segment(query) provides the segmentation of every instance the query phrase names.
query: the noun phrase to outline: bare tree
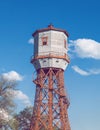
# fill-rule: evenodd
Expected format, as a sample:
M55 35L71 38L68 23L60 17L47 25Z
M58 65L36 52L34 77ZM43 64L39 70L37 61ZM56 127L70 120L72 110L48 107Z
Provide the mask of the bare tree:
M14 80L15 81L10 81L6 79L3 78L1 74L0 77L0 130L5 129L6 130L7 129L8 130L8 126L9 124L8 123L11 117L15 107L15 104L13 100L13 95L10 91L10 90L14 90L17 84L18 83Z
M15 118L18 122L18 130L29 130L31 121L33 108L32 107L28 107L26 108L20 112L20 113L15 116Z

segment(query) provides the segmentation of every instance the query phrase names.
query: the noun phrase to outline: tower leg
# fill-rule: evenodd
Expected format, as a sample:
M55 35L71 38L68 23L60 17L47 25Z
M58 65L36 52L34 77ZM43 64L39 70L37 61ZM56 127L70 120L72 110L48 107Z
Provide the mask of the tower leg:
M35 81L34 79L34 83L36 84L36 92L34 105L33 112L32 120L30 128L30 130L71 130L69 123L67 111L69 104L69 102L67 96L65 92L64 85L64 73L62 69L49 68L47 69L39 69L37 73L37 77Z

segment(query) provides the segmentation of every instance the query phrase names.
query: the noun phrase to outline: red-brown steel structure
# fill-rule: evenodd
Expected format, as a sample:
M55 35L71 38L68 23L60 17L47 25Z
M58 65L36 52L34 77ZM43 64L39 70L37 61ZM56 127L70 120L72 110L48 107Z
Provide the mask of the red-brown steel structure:
M65 89L64 84L64 70L60 68L52 67L47 67L37 69L37 77L33 81L36 85L36 91L34 105L32 118L31 123L30 130L71 130L69 122L68 115L67 111L70 103L69 104L68 96ZM41 59L41 56L34 56L36 57L32 58L31 63L33 64L35 60ZM58 59L60 58L64 58L65 61L66 59L68 63L69 61L68 57L65 57L68 55L64 55L66 56L60 57L58 55ZM48 55L47 57L46 56L42 56L42 58L47 58L52 58L52 55ZM34 35L37 33L39 32L35 32ZM54 55L53 58L55 58ZM58 31L60 30L56 30ZM63 32L62 30L59 31L62 31ZM64 32L65 33L65 30Z
M45 69L39 69L37 73L37 77L34 81L34 82L36 85L36 90L35 101L34 106L32 119L31 126L30 130L71 130L70 128L67 111L69 105L69 101L66 94L64 87L64 71L61 69L51 68L47 68Z

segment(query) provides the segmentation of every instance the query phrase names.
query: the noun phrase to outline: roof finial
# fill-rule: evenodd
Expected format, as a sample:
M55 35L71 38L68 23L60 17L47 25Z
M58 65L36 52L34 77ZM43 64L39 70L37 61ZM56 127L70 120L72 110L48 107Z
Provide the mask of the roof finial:
M51 23L47 26L50 28L54 28L53 24Z

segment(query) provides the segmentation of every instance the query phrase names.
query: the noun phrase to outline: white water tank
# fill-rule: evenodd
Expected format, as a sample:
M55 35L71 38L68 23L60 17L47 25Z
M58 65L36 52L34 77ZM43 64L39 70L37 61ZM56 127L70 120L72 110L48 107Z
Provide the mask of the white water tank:
M51 25L47 26L49 27L43 29L37 30L33 33L34 41L34 54L31 60L31 62L34 66L36 69L37 70L41 68L51 68L49 67L56 68L60 68L64 70L65 70L69 62L69 58L67 54L68 48L67 40L68 36L68 33L64 30L55 28Z

